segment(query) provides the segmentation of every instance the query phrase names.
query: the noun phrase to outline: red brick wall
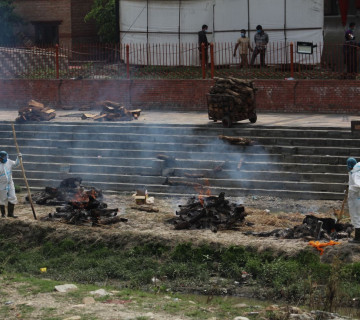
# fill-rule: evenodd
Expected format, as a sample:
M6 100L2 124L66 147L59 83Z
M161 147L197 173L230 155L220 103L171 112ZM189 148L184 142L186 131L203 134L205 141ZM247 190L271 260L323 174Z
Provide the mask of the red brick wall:
M0 80L0 106L11 108L16 108L27 103L32 98L53 106L58 104L80 106L86 104L93 104L99 101L107 99L121 102L128 106L146 109L207 111L205 95L213 83L213 80ZM257 110L267 112L303 112L360 114L360 87L358 81L344 80L301 80L297 81L275 80L255 80L254 84L257 89Z
M71 46L71 1L72 0L15 0L14 3L15 7L15 11L27 22L34 21L61 21L61 24L59 26L59 40L61 45ZM29 30L33 28L31 24L25 26L25 33L30 35L35 31Z
M72 0L71 7L72 32L73 42L94 42L98 41L96 25L95 25L94 21L92 21L85 23L84 18L91 9L94 2L93 0Z

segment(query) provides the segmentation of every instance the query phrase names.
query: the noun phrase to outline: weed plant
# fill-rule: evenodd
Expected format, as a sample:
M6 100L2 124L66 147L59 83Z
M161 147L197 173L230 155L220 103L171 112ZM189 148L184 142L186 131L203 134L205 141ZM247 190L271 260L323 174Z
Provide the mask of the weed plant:
M101 243L87 244L70 239L65 239L57 243L51 241L41 242L43 238L39 235L39 243L19 242L0 235L0 271L41 276L40 268L47 267L47 276L53 280L72 281L79 283L115 282L129 288L154 288L154 278L159 280L156 290L162 291L186 288L202 290L208 294L221 294L216 285L211 285L213 279L221 279L223 283L221 287L234 287L234 280L240 286L252 286L254 296L260 298L271 298L271 300L284 300L291 303L305 303L312 307L320 308L335 312L339 306L348 306L360 296L360 263L343 264L339 259L330 264L322 263L318 254L308 250L303 251L292 257L282 257L270 251L260 253L243 247L233 246L227 248L213 247L209 245L194 246L190 243L180 243L174 247L161 243L145 243L131 248Z

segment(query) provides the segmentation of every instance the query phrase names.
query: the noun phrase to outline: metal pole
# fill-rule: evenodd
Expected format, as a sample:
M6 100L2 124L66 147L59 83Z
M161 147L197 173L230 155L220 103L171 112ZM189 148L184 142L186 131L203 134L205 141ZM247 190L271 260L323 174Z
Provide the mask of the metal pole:
M56 44L55 49L56 53L55 58L56 56L56 79L59 79L59 46L60 45Z
M201 52L202 58L201 56L202 60L201 62L202 70L202 79L205 79L206 74L205 71L205 44L203 43L201 43Z
M287 17L286 13L287 7L287 2L288 1L284 0L284 34L285 46L286 49L287 45L287 34L286 30L287 26ZM285 57L286 61L286 65L287 63L287 54Z
M20 165L22 170L23 176L27 189L29 201L32 209L33 215L35 220L37 220L37 219L34 207L32 200L30 189L26 176L22 160L22 157L19 157ZM13 123L12 122L12 127L13 135L17 151L18 155L20 153L18 144L17 142L15 128Z
M291 70L291 78L294 78L294 63L293 58L294 60L293 49L293 44L291 41L290 46L290 54Z
M248 35L250 39L250 0L247 1L248 17Z
M179 66L182 65L181 60L181 0L179 0L179 6L178 23L178 37L179 53L178 51L179 55Z
M215 78L214 77L214 44L212 43L210 43L210 51L211 67L211 79Z
M149 40L149 0L147 0L147 35L146 33L147 39L146 45L147 49L146 51L147 55L147 65L149 65L149 54L148 50Z
M126 47L126 66L127 76L128 80L130 78L129 65L129 44L127 44Z

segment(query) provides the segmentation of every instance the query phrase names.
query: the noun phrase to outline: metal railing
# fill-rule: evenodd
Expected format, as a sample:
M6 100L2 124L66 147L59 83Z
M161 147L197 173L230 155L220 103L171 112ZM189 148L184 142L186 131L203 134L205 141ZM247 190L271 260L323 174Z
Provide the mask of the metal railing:
M215 43L202 48L196 43L155 44L75 44L70 48L65 46L24 48L20 47L0 47L0 78L47 79L145 79L197 79L230 76L235 76L240 78L275 79L293 78L300 79L334 79L355 78L358 70L357 55L357 47L340 44L317 44L312 54L298 54L291 43L273 42L268 44L266 50L258 55L251 64L252 52L249 48L241 58L238 50L234 55L235 43ZM260 58L263 53L264 65ZM255 49L255 45L251 44L251 49Z

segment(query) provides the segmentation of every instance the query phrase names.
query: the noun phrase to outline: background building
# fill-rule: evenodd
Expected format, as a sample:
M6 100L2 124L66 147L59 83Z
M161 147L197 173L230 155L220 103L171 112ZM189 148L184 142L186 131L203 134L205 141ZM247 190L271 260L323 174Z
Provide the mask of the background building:
M15 12L19 14L24 20L26 24L21 31L23 35L37 45L50 45L59 44L71 48L74 43L85 42L94 42L98 41L95 24L93 23L84 23L84 16L91 10L93 0L14 0Z

